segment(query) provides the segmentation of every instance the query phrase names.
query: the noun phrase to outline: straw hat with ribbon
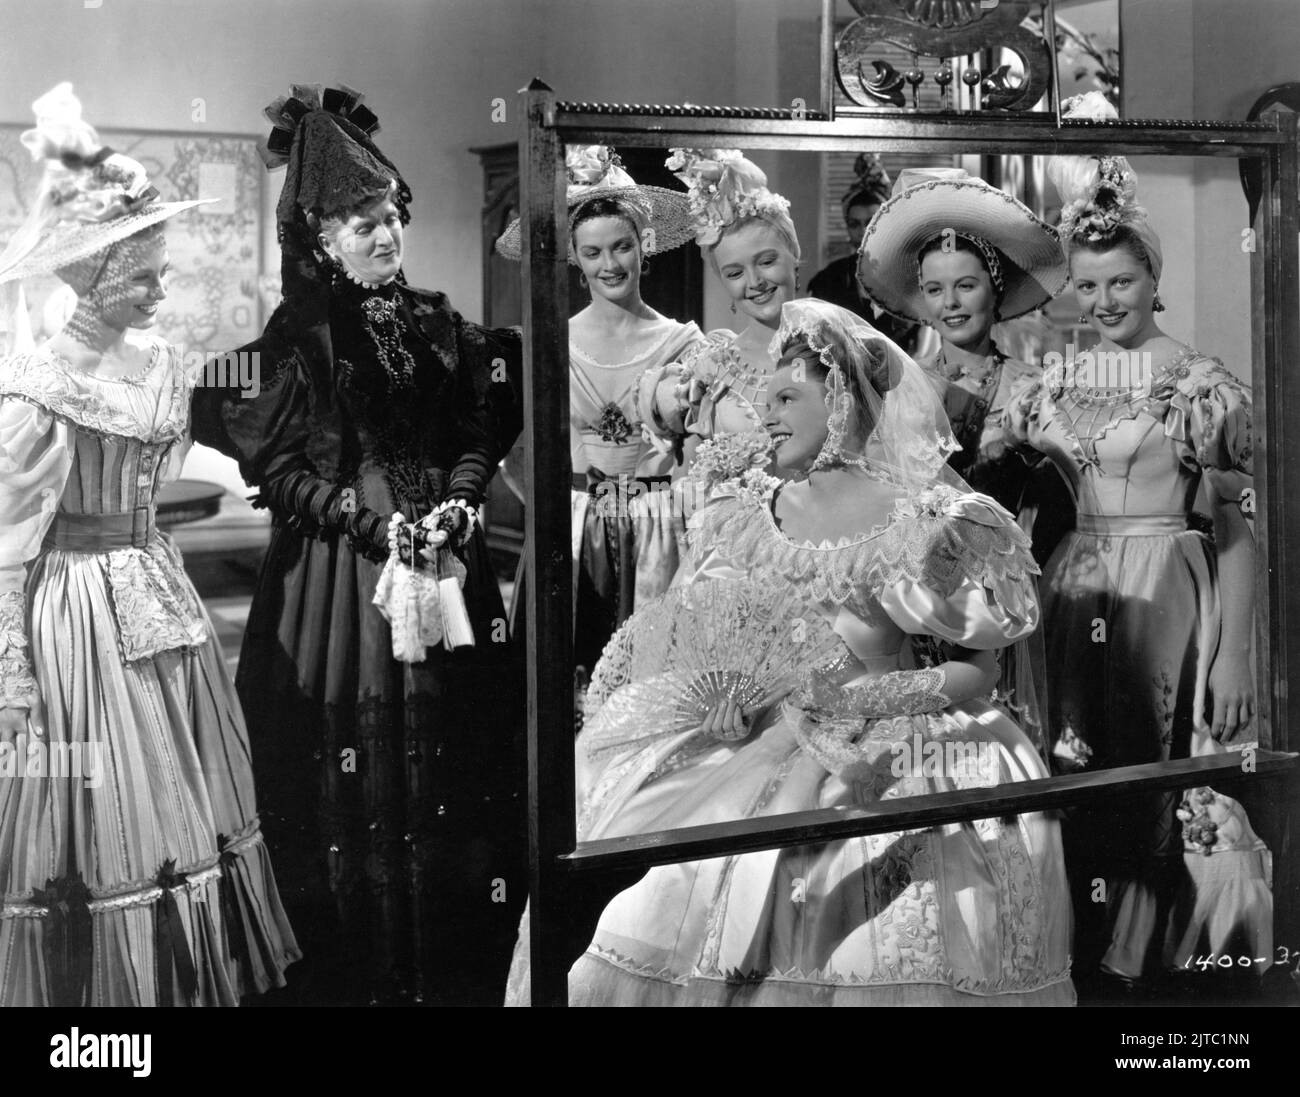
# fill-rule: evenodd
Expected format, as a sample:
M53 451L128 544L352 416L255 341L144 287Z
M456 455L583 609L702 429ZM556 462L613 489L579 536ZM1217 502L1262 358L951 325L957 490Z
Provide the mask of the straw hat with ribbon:
M81 118L81 104L66 81L33 103L37 126L19 137L36 161L45 160L45 172L31 213L0 255L0 284L55 272L104 252L115 244L169 218L215 199L161 202L142 165L102 144L93 128Z
M868 296L890 314L916 322L928 322L919 280L918 257L923 246L950 230L971 242L983 256L996 285L1000 284L998 318L1006 321L1038 308L1063 290L1068 280L1068 270L1056 231L1015 198L958 168L907 169L901 172L890 199L882 205L866 229L859 253L858 278Z
M631 216L641 231L649 228L654 235L643 248L646 255L662 253L682 245L694 237L686 194L664 188L637 184L622 166L617 154L603 146L570 146L566 149L567 199L570 227L579 208L595 199L608 198L617 201ZM496 241L496 250L507 259L520 260L522 252L521 220L516 217ZM576 259L570 246L569 261L576 264Z

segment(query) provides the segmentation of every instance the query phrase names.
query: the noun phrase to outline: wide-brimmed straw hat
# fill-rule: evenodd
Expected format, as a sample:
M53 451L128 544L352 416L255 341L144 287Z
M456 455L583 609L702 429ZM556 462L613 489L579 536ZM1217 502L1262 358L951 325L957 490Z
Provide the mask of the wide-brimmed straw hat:
M996 250L1003 285L997 317L1006 321L1038 308L1063 290L1068 280L1068 268L1056 231L1017 199L960 169L908 169L901 172L892 196L879 209L865 231L858 258L858 278L871 300L893 315L916 322L927 322L919 279L917 258L923 245L950 229L959 235L977 238Z
M643 249L646 255L662 253L678 247L694 238L687 193L654 186L638 185L622 166L617 155L605 147L598 146L569 146L566 152L566 170L569 181L566 200L570 215L581 205L600 198L610 198L627 204L653 233L652 239ZM522 257L521 219L515 218L496 241L496 250L505 257L517 261ZM577 262L570 247L569 261Z
M37 126L19 137L35 159L46 164L39 192L27 219L0 254L0 284L49 274L94 255L158 223L217 198L161 202L140 163L101 144L95 130L81 118L81 104L66 81L33 103Z

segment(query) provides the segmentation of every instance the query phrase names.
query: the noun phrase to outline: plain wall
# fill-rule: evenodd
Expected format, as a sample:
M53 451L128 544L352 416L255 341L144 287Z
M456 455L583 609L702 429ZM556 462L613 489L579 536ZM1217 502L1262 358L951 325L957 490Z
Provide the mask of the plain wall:
M1257 97L1270 86L1300 79L1300 4L1293 0L1125 0L1122 6L1125 113L1129 116L1227 120L1242 120ZM1235 159L1164 160L1165 168L1154 170L1149 159L1135 165L1140 173L1139 196L1150 211L1165 248L1166 272L1160 292L1168 305L1167 330L1223 361L1245 379L1251 375L1249 254L1242 252L1242 230L1249 226Z
M481 317L481 167L469 147L517 140L517 91L538 75L564 99L623 102L780 105L776 67L779 23L802 19L815 29L819 0L544 0L105 0L96 8L78 0L0 0L0 121L29 123L31 101L61 80L71 80L91 123L102 127L266 134L262 107L296 82L349 85L362 91L382 122L379 145L396 163L415 191L406 268L412 283L444 290L467 317ZM815 51L809 72L806 57L789 59L797 94L816 95ZM711 323L721 323L729 313L711 285L709 299ZM775 154L759 155L779 188L783 179ZM506 122L492 121L496 98L506 100ZM278 194L283 174L270 175L270 203ZM203 100L204 121L194 121L195 99ZM268 248L268 270L276 266L273 246Z

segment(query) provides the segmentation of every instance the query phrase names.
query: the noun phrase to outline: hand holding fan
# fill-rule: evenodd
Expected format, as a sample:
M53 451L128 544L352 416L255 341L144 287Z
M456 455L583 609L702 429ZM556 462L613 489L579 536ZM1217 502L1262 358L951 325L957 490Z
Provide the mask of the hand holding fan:
M700 728L720 706L731 704L740 711L766 706L794 688L802 672L842 654L843 643L824 618L796 591L750 580L713 579L675 588L637 610L612 638L594 672L586 702L583 738L588 757L642 745Z

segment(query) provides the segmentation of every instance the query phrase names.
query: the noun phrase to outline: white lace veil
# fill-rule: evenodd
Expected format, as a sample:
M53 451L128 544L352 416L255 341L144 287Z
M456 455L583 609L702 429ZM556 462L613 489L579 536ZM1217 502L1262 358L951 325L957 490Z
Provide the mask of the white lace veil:
M786 303L770 351L773 360L780 360L786 348L804 342L827 371L828 436L812 466L814 470L844 465L856 466L911 493L943 483L965 492L971 489L947 464L948 456L960 448L953 436L943 404L927 375L903 350L864 319L847 310L821 300L806 298Z

